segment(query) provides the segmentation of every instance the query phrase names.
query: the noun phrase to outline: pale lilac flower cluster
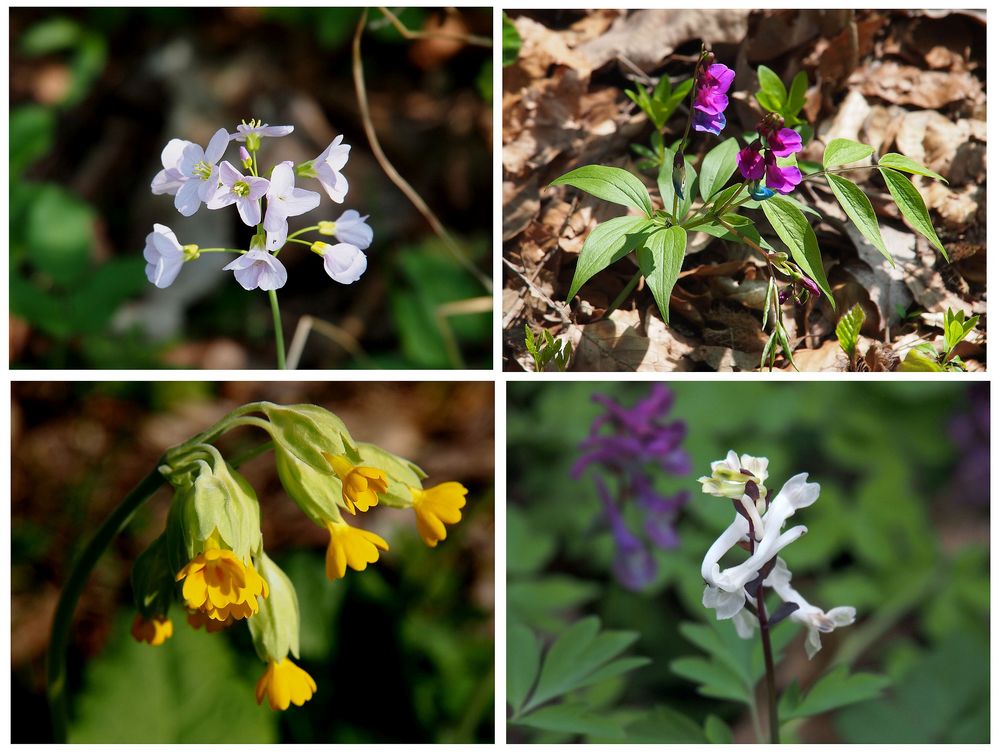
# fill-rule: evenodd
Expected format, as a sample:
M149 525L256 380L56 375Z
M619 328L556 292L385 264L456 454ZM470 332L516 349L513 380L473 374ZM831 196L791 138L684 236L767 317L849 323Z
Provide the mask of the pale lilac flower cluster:
M629 590L641 590L656 578L658 566L651 549L674 549L680 542L675 527L678 512L687 504L689 495L685 490L675 495L663 495L655 489L651 469L674 475L684 475L690 472L690 456L680 447L687 430L684 421L666 421L674 400L673 392L661 384L654 384L649 394L629 409L608 396L597 394L592 399L607 409L594 420L589 436L581 444L582 454L571 470L572 477L578 478L589 468L593 468L595 486L603 508L603 516L611 530L617 550L613 570L618 581ZM625 511L632 505L641 512L644 538L631 530L625 520ZM612 494L606 481L609 477L615 480L616 495Z
M787 617L807 628L805 647L810 660L822 648L820 634L854 623L856 616L855 607L843 606L826 611L812 605L791 586L792 573L778 553L807 532L807 527L800 525L783 530L786 523L798 510L810 506L819 498L820 485L807 482L807 474L798 474L788 481L773 500L765 485L768 475L768 459L736 454L731 450L725 459L712 463L712 475L699 478L705 494L731 499L736 510L735 520L708 549L701 567L701 575L706 583L702 605L715 611L718 620L733 620L738 634L743 638L750 638L759 622L757 601L764 588L772 588L783 602L764 622L772 626ZM743 562L725 569L720 568L719 562L735 546L749 552Z
M289 240L289 220L319 207L321 194L295 186L296 175L315 178L333 202L344 203L349 184L342 172L348 160L350 148L339 134L317 158L296 167L290 160L277 164L266 178L258 169L257 158L263 138L278 138L292 133L294 126L272 126L256 121L237 125L235 134L219 128L206 147L181 139L171 139L161 153L163 169L151 180L152 194L174 196L175 207L185 218L194 215L203 205L213 211L234 205L242 222L255 230L247 250L205 249L193 244L181 245L172 229L158 223L147 237L144 252L147 279L159 288L166 288L176 279L184 263L207 251L235 251L241 254L222 269L233 271L238 283L245 289L277 290L287 282L287 271L277 255ZM313 252L323 257L323 268L333 280L344 285L358 281L368 265L364 252L373 242L373 230L356 210L345 210L336 221L322 221L315 228L321 235L334 236L339 243L305 242ZM239 168L223 158L231 142L239 142Z

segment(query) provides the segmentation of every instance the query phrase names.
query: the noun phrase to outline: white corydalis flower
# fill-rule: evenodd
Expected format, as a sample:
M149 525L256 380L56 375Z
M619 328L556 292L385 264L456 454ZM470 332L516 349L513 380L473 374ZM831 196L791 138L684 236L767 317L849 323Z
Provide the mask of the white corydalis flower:
M196 213L201 205L212 198L218 186L219 169L217 163L222 158L229 141L229 135L226 129L218 129L205 149L190 141L175 139L170 140L161 154L163 169L156 175L151 183L152 194L166 194L175 196L175 207L183 216L190 216Z
M266 291L277 290L284 286L287 280L287 271L281 262L274 256L266 251L261 242L259 236L255 236L251 244L250 250L225 266L223 270L232 270L237 281L245 290L253 290L259 288Z
M338 203L343 203L349 188L347 178L340 172L344 167L349 159L350 146L343 143L343 135L338 135L314 161L313 168L317 178L333 202Z
M287 218L303 214L317 207L321 198L318 193L295 187L293 163L285 160L273 169L266 195L267 207L263 223L264 228L267 232L267 249L273 251L281 248L287 239L288 229Z
M235 203L239 214L245 224L252 227L261 222L260 200L267 191L270 182L265 178L243 175L227 161L222 161L219 170L219 187L207 204L208 209L219 209Z
M711 463L712 475L699 477L703 493L739 501L754 527L755 540L760 540L759 532L762 526L760 516L764 510L767 490L764 484L768 476L768 459L745 455L740 456L730 449L725 459Z
M179 243L174 233L169 227L159 224L154 224L154 230L146 236L143 256L147 263L145 271L148 280L158 288L167 288L175 281L185 261L185 254L184 249Z

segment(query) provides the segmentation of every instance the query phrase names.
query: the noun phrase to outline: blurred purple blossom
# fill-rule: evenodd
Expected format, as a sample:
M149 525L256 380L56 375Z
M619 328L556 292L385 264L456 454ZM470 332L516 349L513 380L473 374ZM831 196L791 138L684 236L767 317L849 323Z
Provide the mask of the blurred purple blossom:
M953 483L956 499L975 505L986 506L989 501L990 458L989 449L989 415L990 409L989 384L983 383L969 386L970 409L967 413L956 416L949 425L949 434L960 455L958 466L953 477Z
M683 421L667 421L674 402L674 393L663 384L654 384L648 395L628 408L607 395L595 394L592 399L606 409L592 423L589 435L581 444L581 455L571 470L572 477L578 478L589 469L593 471L595 484L604 509L604 518L611 529L616 549L614 572L619 582L628 589L641 590L655 579L658 566L650 548L674 549L680 542L675 527L678 513L688 502L688 492L666 497L657 491L651 473L661 472L672 475L688 475L691 471L690 456L680 447L688 429ZM635 504L642 514L645 539L629 528L623 512L629 504ZM609 490L607 477L613 477L617 483L617 499Z

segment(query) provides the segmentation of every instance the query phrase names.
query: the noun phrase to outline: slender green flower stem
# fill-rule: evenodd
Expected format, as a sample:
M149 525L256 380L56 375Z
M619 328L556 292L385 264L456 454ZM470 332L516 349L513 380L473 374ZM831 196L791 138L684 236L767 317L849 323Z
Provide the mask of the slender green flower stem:
M96 563L113 540L126 526L137 509L151 497L166 481L155 467L125 498L100 527L74 564L60 597L55 614L47 659L47 677L48 695L54 740L65 743L67 730L66 657L72 621L79 599Z
M636 287L642 274L639 269L629 282L612 302L604 314L604 318L609 317L611 313L618 309L628 296Z
M320 226L318 224L313 226L309 226L289 234L285 240L292 240L304 233L312 231L318 231Z
M312 242L296 238L288 237L285 242L292 242L302 244L310 247L312 246Z
M269 289L268 294L271 305L274 327L278 369L282 370L286 369L284 340L282 328L280 311L278 303L276 291Z

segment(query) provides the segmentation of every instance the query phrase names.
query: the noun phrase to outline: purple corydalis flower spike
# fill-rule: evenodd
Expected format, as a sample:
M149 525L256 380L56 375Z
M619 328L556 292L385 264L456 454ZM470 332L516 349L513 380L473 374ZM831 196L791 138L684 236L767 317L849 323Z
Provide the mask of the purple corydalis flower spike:
M595 482L617 549L613 569L616 577L623 586L634 591L641 590L655 579L657 572L656 561L641 540L630 531L603 481L598 478Z

